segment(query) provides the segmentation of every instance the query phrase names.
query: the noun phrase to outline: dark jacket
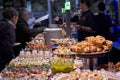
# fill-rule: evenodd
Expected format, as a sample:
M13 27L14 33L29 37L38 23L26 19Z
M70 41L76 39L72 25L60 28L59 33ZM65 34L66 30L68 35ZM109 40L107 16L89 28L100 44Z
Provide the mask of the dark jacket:
M93 30L96 31L96 26L95 17L93 13L89 10L87 11L82 13L82 16L81 14L80 19L78 23L79 25L89 27ZM87 32L84 30L78 30L78 41L80 41L84 39L86 37L90 36L94 36L97 34L92 32Z
M107 15L106 15L103 13L98 13L100 14L96 15L96 19L97 27L97 33L102 36L103 36L107 39L109 39L110 33L110 27L112 27L112 22L111 18Z
M20 19L19 19L17 24L16 27L16 42L20 42L23 48L24 47L25 47L26 44L24 43L27 42L31 41L32 37L31 38L32 35L30 29L29 31L29 27L28 22L27 24L24 20Z
M107 15L103 13L98 13L100 14L96 15L97 31L97 34L103 36L107 39L110 39L110 27L112 26L112 22L111 18ZM109 58L111 54L111 53L110 51L107 55L106 53L106 56L102 57L103 58L98 58L98 65L103 64L107 64L108 62L108 56ZM109 54L109 56L108 55Z
M22 46L20 46L24 49L26 45L26 42L28 42L32 40L32 37L35 37L39 32L40 34L40 29L39 31L37 30L29 29L29 27L28 23L24 21L24 20L20 18L18 21L17 25L16 26L16 42L20 42Z
M3 68L4 70L5 65L6 65L12 60L14 53L13 49L13 45L15 41L15 27L6 20L1 20L0 23L0 72Z

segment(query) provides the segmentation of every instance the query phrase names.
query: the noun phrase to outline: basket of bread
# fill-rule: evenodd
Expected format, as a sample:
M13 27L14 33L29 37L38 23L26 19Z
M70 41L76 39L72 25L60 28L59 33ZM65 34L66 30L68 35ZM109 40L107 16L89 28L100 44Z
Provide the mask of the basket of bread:
M73 52L80 54L88 55L95 54L105 53L111 50L112 46L112 41L108 40L106 40L103 36L97 35L98 36L93 37L95 36L86 37L85 40L82 41L77 43L77 44L70 47L70 51Z

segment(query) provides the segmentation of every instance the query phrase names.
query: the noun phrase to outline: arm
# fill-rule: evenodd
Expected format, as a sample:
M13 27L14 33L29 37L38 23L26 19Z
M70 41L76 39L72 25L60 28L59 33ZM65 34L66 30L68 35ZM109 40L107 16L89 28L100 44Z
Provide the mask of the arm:
M92 27L88 27L79 25L75 25L75 28L76 26L78 30L83 30L87 32L96 32L90 28Z
M5 31L4 36L4 42L2 42L6 45L4 46L9 46L10 47L11 45L12 47L15 41L15 28L12 26L8 24L8 25L5 26L3 31Z
M94 29L93 31L91 27L82 26L78 26L81 27L79 28L87 32L95 32Z

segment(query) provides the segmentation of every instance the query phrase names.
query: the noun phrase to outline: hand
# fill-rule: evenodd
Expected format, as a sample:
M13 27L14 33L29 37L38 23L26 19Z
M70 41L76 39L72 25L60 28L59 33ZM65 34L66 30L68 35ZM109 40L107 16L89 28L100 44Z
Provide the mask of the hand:
M78 24L75 22L71 22L71 26L72 24L73 26Z
M73 25L79 30L80 30L82 26L80 25Z
M59 17L55 17L54 20L55 21L59 21Z
M36 24L37 22L35 20L31 23L33 24Z
M64 23L60 25L60 28L64 28L66 24L67 23Z

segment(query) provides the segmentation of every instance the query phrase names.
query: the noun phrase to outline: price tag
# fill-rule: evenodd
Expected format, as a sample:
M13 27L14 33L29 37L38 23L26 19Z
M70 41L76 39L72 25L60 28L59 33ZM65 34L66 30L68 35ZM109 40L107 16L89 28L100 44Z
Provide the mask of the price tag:
M65 8L62 8L62 12L64 15L65 11Z
M70 6L70 2L65 2L65 8L66 10L70 10L71 4Z

